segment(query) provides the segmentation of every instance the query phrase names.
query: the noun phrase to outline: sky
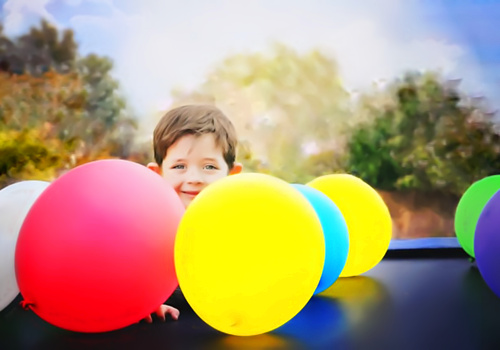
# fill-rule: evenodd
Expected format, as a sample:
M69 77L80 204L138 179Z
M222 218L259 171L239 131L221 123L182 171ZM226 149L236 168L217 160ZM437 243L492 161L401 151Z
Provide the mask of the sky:
M192 89L201 84L211 69L225 58L235 53L266 52L277 42L290 46L300 53L318 48L338 61L343 83L348 90L363 90L378 82L390 81L407 70L438 70L449 79L462 79L462 88L472 94L488 97L494 107L500 95L500 0L218 0L185 0L181 1L165 0L0 0L0 18L7 35L14 36L24 33L43 18L62 29L73 28L82 55L93 53L110 57L114 63L113 75L119 81L124 95L136 114L144 120L156 111L168 108L170 103L170 91L174 88Z

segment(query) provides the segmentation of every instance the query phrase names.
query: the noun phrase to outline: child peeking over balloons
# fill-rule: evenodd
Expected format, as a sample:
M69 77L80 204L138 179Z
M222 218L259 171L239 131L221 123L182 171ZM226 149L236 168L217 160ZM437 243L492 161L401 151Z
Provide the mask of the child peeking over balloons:
M168 111L161 119L154 130L153 140L154 156L155 162L148 163L147 167L162 176L176 191L185 207L208 185L228 175L240 173L243 165L235 162L237 139L235 128L226 115L216 107L209 105L185 105ZM159 319L165 320L167 314L177 321L180 311L171 306L162 304L155 312ZM148 322L152 322L152 317L149 315L144 319Z

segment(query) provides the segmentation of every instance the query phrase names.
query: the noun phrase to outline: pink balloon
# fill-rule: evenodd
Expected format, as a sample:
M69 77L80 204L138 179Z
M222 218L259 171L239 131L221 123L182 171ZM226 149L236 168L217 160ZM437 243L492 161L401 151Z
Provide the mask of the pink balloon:
M175 234L184 210L183 205L173 188L154 172L139 164L122 160L99 160L75 168L54 181L40 196L28 213L19 234L15 256L16 277L24 304L49 323L69 330L83 332L101 332L114 330L133 324L152 312L171 295L177 285L173 255Z

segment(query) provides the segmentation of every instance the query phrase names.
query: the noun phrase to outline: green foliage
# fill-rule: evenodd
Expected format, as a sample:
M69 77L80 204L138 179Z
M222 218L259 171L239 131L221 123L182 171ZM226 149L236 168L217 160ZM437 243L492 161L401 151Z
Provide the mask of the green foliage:
M314 154L309 155L305 160L304 167L307 171L303 178L303 183L307 183L317 177L334 173L345 173L345 154L343 153L339 154L337 150L325 150Z
M72 30L65 30L61 33L53 26L46 21L42 20L39 28L33 26L28 33L14 39L10 39L4 36L0 27L0 60L8 70L17 74L26 73L33 75L39 75L51 69L61 73L66 73L72 70L75 65L77 54L77 47Z
M86 162L102 158L116 157L127 158L130 154L136 127L136 121L127 114L125 102L119 95L119 85L111 76L113 64L108 58L91 54L82 58L78 57L77 47L72 30L65 30L61 33L47 22L42 20L39 28L33 27L28 33L17 38L7 38L0 29L0 151L0 186L20 179L35 178L45 179L54 178L61 171Z
M128 155L130 146L137 126L134 119L126 115L125 110L125 102L117 92L119 87L118 82L112 78L111 73L113 65L111 60L105 57L101 57L91 54L78 61L77 66L79 74L82 80L84 90L86 91L86 97L84 107L84 119L88 122L85 126L86 132L81 136L90 154L94 150L108 148L110 154L120 157L125 157Z
M369 183L378 188L390 190L397 189L414 189L422 191L437 191L460 196L470 184L477 180L500 171L500 154L499 135L495 130L491 115L487 113L471 99L461 97L456 88L441 82L437 76L429 73L424 75L408 74L403 81L398 81L388 88L394 98L393 103L381 108L371 108L372 119L355 128L348 145L349 156L348 171L355 173Z
M373 128L369 127L361 127L355 132L349 142L349 150L350 154L348 171L357 175L373 186L380 189L393 189L395 183L400 175L401 171L400 166L397 161L393 156L390 144L388 141L391 137L390 130L391 126L389 120L381 118L375 121Z
M6 185L17 180L50 180L57 175L60 170L64 169L65 165L69 163L69 159L66 158L68 153L60 152L64 148L61 142L57 139L52 139L48 140L44 139L41 131L34 129L26 129L22 131L2 129L0 129L0 184Z

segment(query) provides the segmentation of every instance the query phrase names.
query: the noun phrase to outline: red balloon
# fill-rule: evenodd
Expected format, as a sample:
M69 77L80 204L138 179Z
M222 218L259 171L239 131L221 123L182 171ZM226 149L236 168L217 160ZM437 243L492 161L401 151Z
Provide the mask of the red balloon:
M26 217L18 237L15 256L16 277L25 305L46 321L56 326L77 332L102 332L114 330L133 324L152 312L171 295L178 284L176 276L173 256L175 235L185 208L174 190L157 174L143 166L129 161L119 160L99 160L74 168L50 184L33 205Z

